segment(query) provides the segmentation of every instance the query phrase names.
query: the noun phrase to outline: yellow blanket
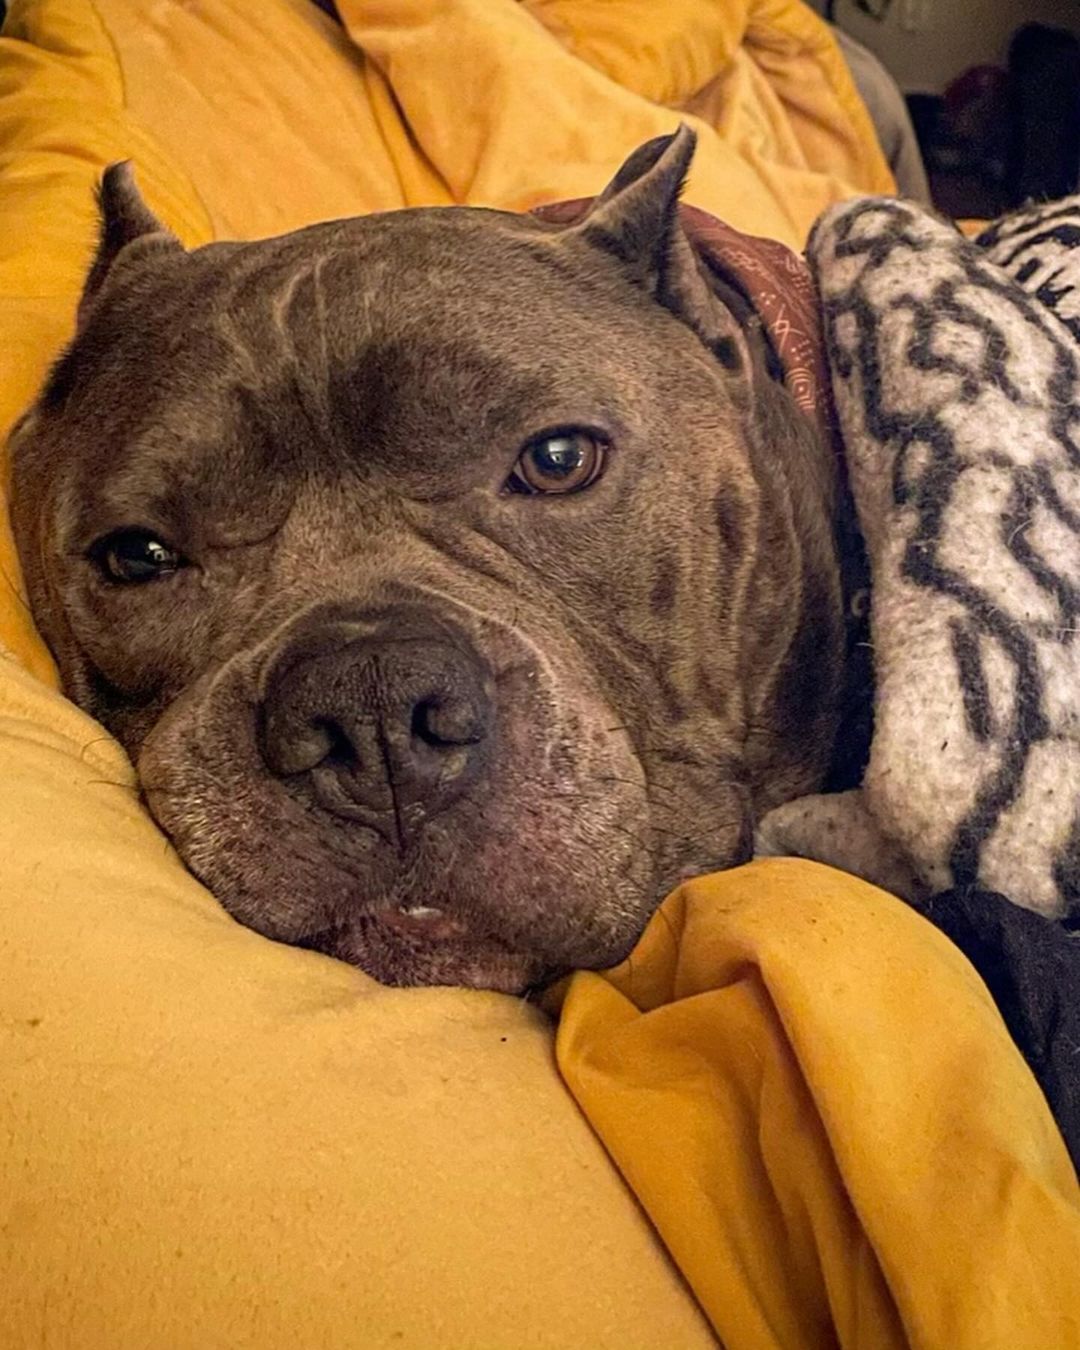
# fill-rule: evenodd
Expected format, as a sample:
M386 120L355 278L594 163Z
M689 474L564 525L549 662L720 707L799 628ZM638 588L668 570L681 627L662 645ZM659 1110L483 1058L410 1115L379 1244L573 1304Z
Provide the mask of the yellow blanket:
M575 1095L657 1226L726 1346L810 1350L838 1345L873 1350L996 1347L1024 1350L1080 1345L1080 1300L1074 1274L1080 1250L1080 1192L1063 1144L981 981L951 942L898 901L853 878L798 860L772 860L687 884L670 896L626 965L606 975L579 974L568 983L558 1035L558 1061Z
M338 962L272 944L236 926L184 869L140 807L130 766L113 742L51 689L52 669L22 602L10 537L0 534L0 826L0 1345L60 1347L694 1346L712 1343L711 1325L731 1346L1063 1346L1080 1342L1075 1272L1080 1249L1080 1196L1047 1108L971 969L932 929L890 897L825 869L778 861L692 884L671 898L624 970L575 977L566 988L556 1051L566 1082L631 1188L625 1189L555 1072L548 1026L515 1000L455 991L385 991ZM688 198L742 228L797 244L828 201L891 186L864 112L823 24L793 0L342 0L346 33L301 0L15 0L0 45L0 432L27 403L70 323L94 232L91 186L105 162L131 155L149 201L188 243L273 233L323 217L423 203L464 202L515 207L595 192L634 144L672 128L683 108L702 134ZM631 1195L645 1208L688 1284L681 1282Z

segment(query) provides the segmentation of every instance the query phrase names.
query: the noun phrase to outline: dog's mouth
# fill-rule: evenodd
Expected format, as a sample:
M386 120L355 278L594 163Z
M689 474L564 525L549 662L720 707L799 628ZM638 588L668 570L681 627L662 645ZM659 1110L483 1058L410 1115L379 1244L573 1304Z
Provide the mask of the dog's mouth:
M440 984L468 986L515 994L548 980L555 970L513 948L489 931L441 907L419 904L408 904L378 910L297 938L294 944L357 965L374 978L388 985Z
M469 937L469 925L459 918L455 918L439 907L417 904L399 907L384 911L377 916L379 922L405 937L427 942L445 942Z

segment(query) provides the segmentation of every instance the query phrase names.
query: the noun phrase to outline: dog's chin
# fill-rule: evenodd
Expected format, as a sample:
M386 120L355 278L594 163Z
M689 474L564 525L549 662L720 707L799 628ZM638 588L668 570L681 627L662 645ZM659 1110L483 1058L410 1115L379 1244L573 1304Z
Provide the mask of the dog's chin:
M418 906L393 908L358 917L349 923L312 933L295 940L294 945L318 951L356 966L381 983L390 986L447 985L518 995L550 981L559 971L533 956L512 949L495 936L475 930L469 922L438 908Z

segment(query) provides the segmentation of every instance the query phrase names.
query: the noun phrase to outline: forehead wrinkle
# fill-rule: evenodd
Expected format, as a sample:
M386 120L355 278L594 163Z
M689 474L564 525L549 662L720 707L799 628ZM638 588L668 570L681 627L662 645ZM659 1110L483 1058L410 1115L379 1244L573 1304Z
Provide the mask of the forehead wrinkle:
M326 264L343 251L332 242L314 255L273 247L273 242L253 246L241 266L226 277L211 300L207 323L221 350L217 372L210 382L224 405L241 407L243 420L258 427L265 441L274 439L274 426L280 430L307 428L301 433L326 447L332 439L326 394L331 362L328 328L331 316L324 275Z
M238 327L235 311L228 306L223 306L214 314L213 333L221 339L229 353L238 358L245 380L252 385L256 385L260 377L259 365L251 348Z
M276 335L280 350L291 360L295 360L295 340L290 328L291 312L298 287L322 260L323 255L297 257L294 240L284 235L279 239L231 247L228 256L228 269L208 291L208 304L211 326L243 364L245 374L253 386L258 386L268 355L267 334Z
M283 351L291 358L293 365L298 364L301 342L306 357L314 350L318 356L318 365L324 381L329 373L329 349L327 325L327 297L323 274L327 265L343 252L341 248L330 248L304 260L289 270L268 296L274 331L279 334Z
M323 280L323 271L329 255L323 253L314 258L310 271L314 299L316 326L318 335L322 377L324 382L329 378L329 353L326 320L326 303Z
M285 364L295 366L297 362L297 351L291 328L294 299L300 282L309 275L308 270L297 270L289 272L267 296L267 302L270 314L270 322L268 329L277 339L280 352L285 359Z
M299 285L312 273L313 265L286 269L271 268L264 264L243 269L223 290L213 312L214 328L243 366L243 374L250 386L257 387L263 382L269 364L267 336L272 334L284 366L295 366L297 359L296 345L292 331L294 302Z

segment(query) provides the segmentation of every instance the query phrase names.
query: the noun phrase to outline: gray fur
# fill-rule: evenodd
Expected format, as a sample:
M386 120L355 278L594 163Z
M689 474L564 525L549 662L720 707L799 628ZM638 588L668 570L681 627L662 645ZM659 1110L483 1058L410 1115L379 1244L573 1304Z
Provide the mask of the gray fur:
M189 865L239 920L276 939L323 948L390 982L455 982L515 991L566 966L605 966L626 954L661 897L682 877L742 860L760 811L818 786L831 752L839 661L839 576L832 530L832 460L783 390L762 376L731 312L708 291L677 222L676 199L694 141L686 129L634 161L581 225L559 229L530 218L474 209L416 210L322 224L279 239L183 251L119 180L105 192L106 224L77 334L14 440L14 523L35 613L73 698L114 732L137 762L149 806ZM605 473L587 491L560 497L518 496L505 489L521 447L542 428L597 426L612 440ZM192 565L141 587L103 580L94 547L112 530L137 525L164 536ZM410 758L408 793L393 768L412 752L399 709L445 666L452 732L435 746L431 796ZM312 776L320 715L319 670L364 753L335 772L351 810L329 809ZM267 724L306 718L316 739L292 741L267 761ZM722 366L705 343L721 340L729 358Z

